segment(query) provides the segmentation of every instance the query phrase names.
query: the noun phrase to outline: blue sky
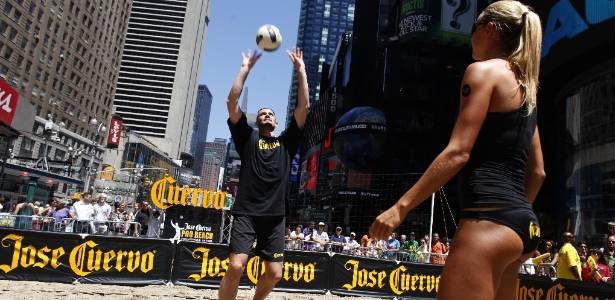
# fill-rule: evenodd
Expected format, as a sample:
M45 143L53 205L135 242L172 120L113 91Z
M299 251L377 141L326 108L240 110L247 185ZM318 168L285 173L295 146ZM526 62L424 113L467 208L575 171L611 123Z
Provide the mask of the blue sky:
M207 141L213 141L215 137L230 138L230 133L226 124L228 113L226 107L226 98L241 64L241 52L250 49L256 49L255 37L257 29L264 24L274 24L280 29L283 39L281 47L273 53L264 53L252 70L245 84L249 89L248 112L253 112L262 107L272 107L276 112L280 125L276 131L276 135L280 133L284 126L292 71L292 65L285 51L295 46L299 19L301 0L261 0L257 1L235 0L213 0L211 5L210 22L204 46L199 83L207 85L213 96L213 100L207 137Z

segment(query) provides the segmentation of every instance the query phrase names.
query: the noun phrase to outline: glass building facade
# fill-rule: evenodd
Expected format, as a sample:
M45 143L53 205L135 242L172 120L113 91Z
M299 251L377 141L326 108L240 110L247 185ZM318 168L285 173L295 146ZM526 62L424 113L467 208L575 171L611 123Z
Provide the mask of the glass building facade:
M309 88L310 102L312 104L319 99L320 83L323 63L331 61L335 53L338 42L343 33L352 31L355 14L355 0L302 0L297 41L297 47L303 49ZM297 84L296 75L293 70L293 77L289 94L289 100L287 110L287 125L296 106L297 96Z

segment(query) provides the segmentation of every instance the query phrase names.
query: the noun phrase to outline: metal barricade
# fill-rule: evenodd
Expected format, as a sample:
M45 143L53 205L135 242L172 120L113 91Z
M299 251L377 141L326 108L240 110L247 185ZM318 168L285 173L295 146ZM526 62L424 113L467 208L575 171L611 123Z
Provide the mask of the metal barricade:
M82 233L98 235L119 236L129 236L138 237L140 236L141 224L137 222L115 221L104 221L84 220L80 220L69 218L65 218L55 227L55 231L59 232L76 233Z
M53 231L55 226L55 219L51 217L46 217L35 215L22 215L0 214L0 227L11 228L25 230L48 231Z

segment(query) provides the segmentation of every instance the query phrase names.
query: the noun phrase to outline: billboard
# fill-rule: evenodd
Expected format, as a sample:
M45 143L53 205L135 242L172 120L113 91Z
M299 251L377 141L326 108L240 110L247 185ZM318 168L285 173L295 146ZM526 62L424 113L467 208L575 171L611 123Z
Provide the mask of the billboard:
M14 117L17 109L17 105L19 101L19 93L14 89L4 80L0 79L0 122L8 126L11 126Z
M482 8L487 1L483 0L401 0L398 9L397 36L400 40L405 40L422 41L430 43L460 46L468 46L470 42L471 28L479 13L479 8Z
M114 149L118 147L120 142L121 130L123 122L122 118L118 116L114 115L111 119L107 141L107 148L110 148Z

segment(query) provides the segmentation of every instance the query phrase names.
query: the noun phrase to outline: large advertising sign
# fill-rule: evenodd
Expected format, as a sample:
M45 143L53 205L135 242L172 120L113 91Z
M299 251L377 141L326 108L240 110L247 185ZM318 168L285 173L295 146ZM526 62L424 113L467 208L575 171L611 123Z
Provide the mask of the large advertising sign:
M114 149L118 147L120 142L121 132L123 121L121 117L114 115L111 119L107 141L107 148L111 148Z
M211 208L218 210L224 209L226 194L225 192L218 192L210 191L199 188L192 188L187 185L180 186L177 180L167 175L161 179L153 183L150 192L152 203L157 207L161 209L166 209L174 205Z
M208 286L217 287L224 276L229 266L228 249L227 245L211 244L207 245L183 241L178 243L175 261L176 266L172 276L172 282L176 284L194 286ZM331 274L330 269L330 258L328 253L292 251L285 251L283 264L282 277L276 286L277 290L301 290L317 292L324 292L328 289ZM240 287L255 286L258 282L259 277L265 273L265 264L258 256L250 256L240 282Z
M403 40L420 40L432 43L461 46L470 44L470 36L472 26L478 15L478 8L487 1L481 0L459 0L455 1L447 0L401 0L399 7L399 13L397 33L398 37Z
M0 279L17 280L29 280L70 283L76 281L93 283L136 284L165 284L169 281L173 244L168 240L121 238L87 236L84 240L80 235L0 229Z
M166 238L172 238L178 240L187 239L200 242L214 243L219 242L220 236L220 228L222 220L222 213L217 210L208 209L197 207L173 206L165 210L165 220L164 229L161 237Z
M7 126L11 126L12 122L16 112L19 99L19 93L14 89L4 80L0 79L0 122Z

